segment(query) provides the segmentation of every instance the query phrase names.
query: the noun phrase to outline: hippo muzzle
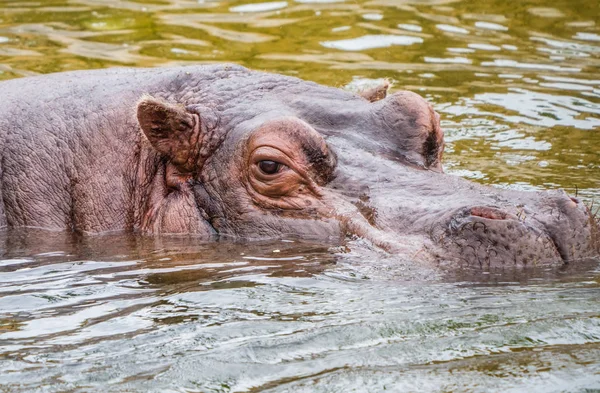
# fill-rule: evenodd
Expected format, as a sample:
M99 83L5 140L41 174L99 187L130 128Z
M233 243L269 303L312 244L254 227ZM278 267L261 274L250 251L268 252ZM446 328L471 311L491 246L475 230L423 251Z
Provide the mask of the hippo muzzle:
M589 210L581 201L561 194L554 196L544 195L539 198L548 202L545 207L534 207L524 204L502 209L490 206L480 206L466 207L452 213L441 225L435 226L430 238L445 252L470 265L475 264L482 266L519 265L540 265L571 262L598 255L598 227Z

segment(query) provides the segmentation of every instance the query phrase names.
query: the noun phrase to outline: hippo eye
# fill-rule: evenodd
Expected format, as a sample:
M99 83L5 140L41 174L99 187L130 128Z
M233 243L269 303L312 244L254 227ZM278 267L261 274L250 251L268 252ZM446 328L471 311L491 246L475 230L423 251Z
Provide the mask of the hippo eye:
M258 166L262 172L268 175L272 175L275 174L280 171L280 170L283 165L277 162L268 160L263 160L258 163Z

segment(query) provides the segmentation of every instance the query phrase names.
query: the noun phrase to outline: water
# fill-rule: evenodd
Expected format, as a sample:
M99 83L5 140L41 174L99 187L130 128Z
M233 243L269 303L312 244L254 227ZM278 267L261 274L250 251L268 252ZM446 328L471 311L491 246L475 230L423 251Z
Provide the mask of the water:
M80 392L97 391L217 392L258 391L289 392L471 391L590 392L600 389L600 265L595 260L563 268L457 271L448 267L422 266L375 251L357 241L347 247L301 242L296 239L259 243L202 243L192 238L154 238L120 235L91 238L33 231L0 233L0 391ZM360 1L307 0L266 2L190 0L72 0L2 1L0 19L0 79L69 70L121 66L164 66L190 63L235 62L248 67L282 73L350 89L359 89L387 78L393 82L393 89L411 89L427 97L441 114L447 142L445 171L488 184L525 189L562 188L591 202L600 198L600 7L593 1L522 1L382 0Z
M556 269L457 272L421 268L374 251L356 253L323 245L295 242L201 244L190 238L157 239L122 236L79 238L69 235L16 231L2 238L7 251L0 263L0 360L0 380L7 391L263 391L484 391L520 389L543 392L600 388L600 311L598 304L600 273L597 262Z

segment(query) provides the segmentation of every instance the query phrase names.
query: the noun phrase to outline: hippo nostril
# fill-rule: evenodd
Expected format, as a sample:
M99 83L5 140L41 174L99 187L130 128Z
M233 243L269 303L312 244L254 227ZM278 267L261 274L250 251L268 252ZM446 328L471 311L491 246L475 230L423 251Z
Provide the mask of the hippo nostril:
M569 198L573 204L572 206L575 207L579 205L580 204L580 200L577 198L573 197L569 197Z
M513 219L512 215L509 214L501 210L495 208L482 206L472 207L470 210L470 215L494 220L500 220Z

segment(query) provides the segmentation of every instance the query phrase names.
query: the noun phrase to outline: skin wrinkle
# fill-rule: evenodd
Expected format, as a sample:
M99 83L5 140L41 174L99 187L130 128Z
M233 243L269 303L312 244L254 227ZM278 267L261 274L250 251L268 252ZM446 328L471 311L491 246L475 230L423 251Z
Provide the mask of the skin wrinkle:
M7 223L6 216L5 212L6 208L5 202L1 188L0 189L0 229L7 227ZM0 187L4 182L4 173L3 169L4 165L4 146L0 141Z
M16 199L11 205L17 205L19 210L26 211L26 204L30 203L37 205L37 211L46 215L46 222L58 221L64 225L65 220L56 217L56 213L61 210L66 210L59 204L55 204L53 209L45 207L45 201L51 201L54 191L59 191L49 185L51 183L58 184L62 183L54 172L50 173L45 176L36 171L33 174L43 188L37 193L32 195L24 200L20 198L15 198L9 190L8 195L8 204L11 204L10 199ZM23 162L13 161L6 162L4 154L5 167L11 178L13 173L17 175L19 180L15 183L16 187L14 187L16 191L27 191L31 185L27 182L28 174L19 167ZM46 167L51 160L47 157L44 159L40 158L45 154L47 149L33 149L32 137L23 141L29 151L29 155L25 162L29 167ZM27 133L20 134L16 133L11 135L7 135L7 144L4 146L9 146L9 153L12 147L11 141L19 139L28 135ZM28 226L36 226L37 224L32 221L30 214L24 214L18 222ZM45 141L45 146L50 146L55 138L54 137L48 141ZM57 227L61 224L51 224L50 227ZM12 124L21 125L18 120ZM35 127L42 126L38 122ZM16 171L12 169L14 164ZM4 151L6 155L6 149Z
M121 177L115 176L105 176L99 177L95 176L95 183L99 191L90 195L92 203L81 208L94 209L96 213L87 218L86 222L81 225L86 231L111 230L116 230L124 226L123 217L125 216L123 208L127 199L124 188L126 182L121 182ZM120 131L111 123L109 115L101 116L101 122L107 125L102 129L107 131L97 133L97 137L101 138L99 142L104 149L106 156L120 156L119 151L119 144L114 141L110 136L116 134ZM104 220L104 211L109 211L110 221ZM130 169L129 154L127 157L126 168ZM99 149L96 144L95 149ZM104 197L110 195L110 198Z
M336 239L359 236L384 249L425 260L441 256L470 266L501 265L511 260L519 264L559 263L598 254L597 230L584 208L564 194L526 193L492 189L439 173L444 141L438 117L429 104L415 93L399 92L372 102L356 94L284 76L255 72L236 66L198 66L179 68L147 69L115 69L59 74L0 83L0 142L5 144L2 149L1 186L9 226L69 227L86 234L123 229L151 233L199 233L206 238L215 235L248 238L295 236L303 238ZM160 151L147 141L136 118L136 105L145 94L179 109L171 113L188 113L192 122L170 122L163 136L180 147ZM286 170L276 177L262 177L252 154L266 154L256 159L280 158L247 146L259 129L276 121L279 125L264 146L285 152ZM496 214L470 214L476 206L500 212ZM253 187L249 181L256 178L262 181ZM507 221L500 217L518 217Z

